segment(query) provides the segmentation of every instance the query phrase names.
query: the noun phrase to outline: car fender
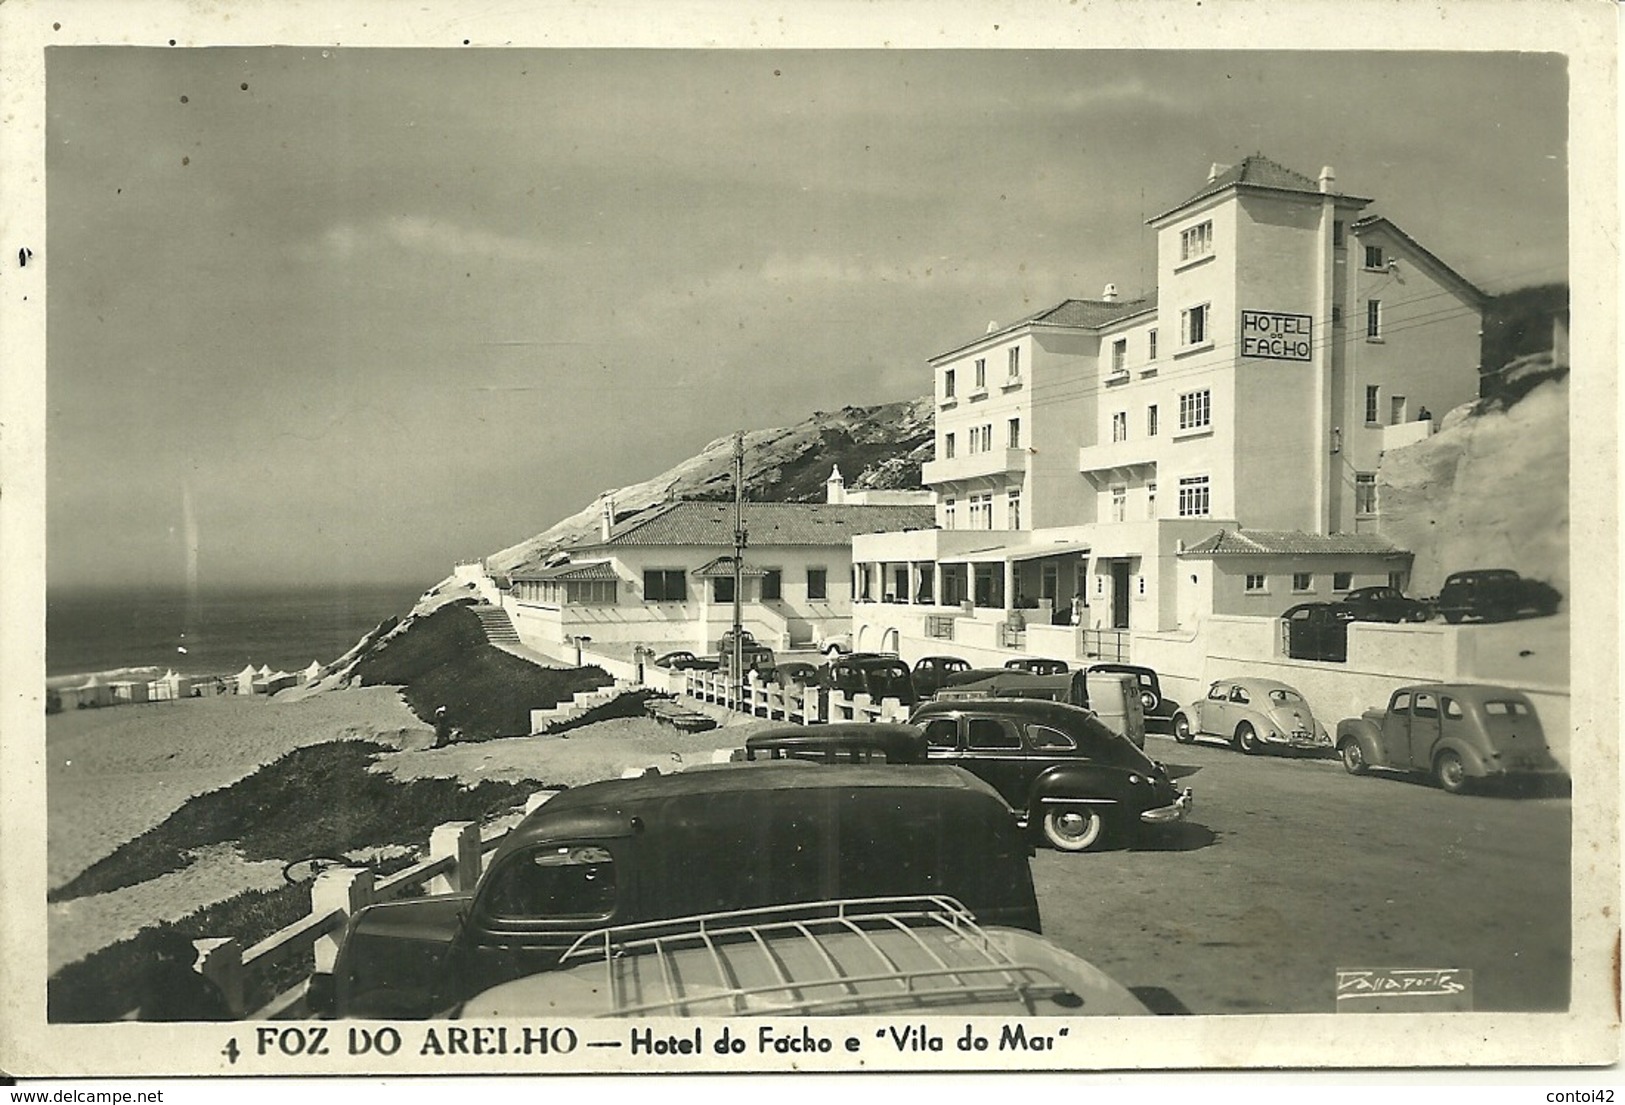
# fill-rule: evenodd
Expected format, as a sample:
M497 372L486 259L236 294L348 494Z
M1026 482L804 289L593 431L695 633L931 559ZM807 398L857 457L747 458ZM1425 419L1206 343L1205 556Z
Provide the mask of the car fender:
M1046 809L1059 805L1073 804L1099 809L1111 817L1120 809L1129 807L1126 778L1116 769L1089 764L1056 764L1041 773L1034 781L1029 791L1027 804L1032 818L1037 821Z
M1345 739L1352 738L1358 742L1364 755L1366 763L1380 766L1390 762L1384 751L1380 728L1366 718L1341 719L1337 724L1334 743L1334 747L1341 748Z
M1176 711L1176 715L1183 714L1189 722L1190 729L1193 734L1205 732L1203 722L1202 699L1197 699Z
M1429 768L1436 761L1441 752L1448 750L1456 753L1460 757L1469 776L1481 778L1499 773L1498 769L1493 769L1480 750L1471 743L1447 734L1435 743L1430 753Z

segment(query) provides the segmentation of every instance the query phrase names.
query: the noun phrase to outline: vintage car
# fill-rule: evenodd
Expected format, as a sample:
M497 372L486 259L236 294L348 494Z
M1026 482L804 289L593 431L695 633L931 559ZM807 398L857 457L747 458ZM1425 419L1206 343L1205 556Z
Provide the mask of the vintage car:
M1353 611L1340 603L1312 602L1292 606L1280 616L1286 636L1287 654L1290 658L1346 663L1348 648L1348 624L1355 620Z
M1426 603L1404 595L1399 589L1391 586L1370 586L1349 590L1341 602L1352 614L1354 620L1395 623L1404 622L1426 622L1433 613Z
M949 677L971 670L970 662L956 656L925 656L916 661L912 669L912 678L915 690L921 698L928 698L944 685Z
M1215 736L1228 740L1236 749L1253 755L1269 747L1301 749L1331 749L1333 741L1323 725L1316 721L1307 702L1295 688L1273 680L1258 678L1216 680L1205 697L1176 712L1173 721L1175 739L1190 744L1199 735Z
M1126 672L1101 670L1073 671L1050 675L1035 675L1019 669L1001 668L997 669L976 669L950 676L948 685L940 689L935 697L939 702L987 698L1014 698L1053 701L1092 710L1108 728L1125 736L1138 747L1144 749L1146 727L1143 710L1144 694L1137 676Z
M713 669L718 665L715 660L697 657L691 651L678 650L663 654L653 660L654 666L672 670Z
M1447 577L1435 602L1436 609L1452 624L1469 617L1491 620L1509 619L1526 613L1542 616L1554 614L1560 606L1562 596L1556 589L1541 581L1523 578L1515 571L1508 569L1479 569L1452 573Z
M1476 780L1564 775L1563 769L1553 756L1537 714L1525 694L1497 685L1435 685L1404 686L1392 694L1386 709L1372 708L1359 718L1340 721L1336 729L1337 747L1348 773L1360 775L1375 767L1430 775L1445 792L1460 793Z
M946 1014L1028 1016L1145 1015L1150 1011L1130 992L1088 962L1025 930L981 925L961 903L942 895L885 899L845 900L724 912L595 930L580 937L561 957L559 968L500 985L468 1000L458 1014L464 1018L493 1019L545 1016L551 1018Z
M1006 661L1004 668L1021 671L1036 675L1054 675L1067 673L1072 669L1066 661L1044 658L1019 658Z
M1182 820L1193 801L1190 790L1176 787L1164 766L1153 761L1124 736L1113 732L1091 711L1061 703L1026 699L964 699L924 703L911 716L910 723L925 730L928 763L959 766L986 781L1003 796L1024 826L1040 833L1056 849L1076 853L1128 839L1143 827Z
M868 694L875 703L894 697L902 706L911 706L919 701L908 666L894 654L854 653L833 660L820 671L818 682L821 687L840 691L844 695Z
M551 969L583 936L602 929L740 910L852 899L926 895L952 897L983 925L1041 931L1026 843L1002 798L987 784L951 766L825 766L791 760L597 782L564 790L519 822L497 849L473 892L378 903L356 911L348 921L331 979L311 984L315 1012L382 1019L439 1016L470 997L508 981Z
M927 750L924 735L918 727L906 724L858 722L815 726L790 725L776 726L759 731L747 738L742 758L747 761L785 759L796 759L819 763L869 763L914 764L925 763Z
M775 669L775 657L772 649L756 640L749 630L740 630L740 653L743 671L755 671L769 675ZM717 665L720 670L730 670L733 661L734 631L730 628L723 633L718 643Z
M1172 718L1179 708L1178 704L1164 695L1158 672L1148 667L1120 662L1100 662L1088 666L1085 670L1086 676L1096 673L1124 674L1132 676L1139 687L1141 705L1146 731L1172 732Z
M803 661L788 661L778 663L773 672L772 681L782 686L787 686L793 683L804 687L815 684L819 677L819 666Z

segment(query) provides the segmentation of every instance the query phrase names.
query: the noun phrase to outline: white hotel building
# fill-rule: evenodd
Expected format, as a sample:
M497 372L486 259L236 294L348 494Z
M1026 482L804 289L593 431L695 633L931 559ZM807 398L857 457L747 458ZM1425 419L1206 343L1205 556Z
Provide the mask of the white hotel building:
M931 360L936 402L936 456L922 472L936 499L938 529L854 538L855 593L885 597L853 606L857 647L897 649L909 655L980 647L1078 657L1123 647L1133 632L1192 631L1205 614L1277 615L1295 602L1330 599L1353 586L1406 581L1411 555L1382 539L1375 478L1382 452L1422 439L1445 412L1478 396L1483 293L1385 218L1363 214L1371 201L1338 192L1329 167L1316 180L1256 155L1231 168L1216 166L1196 193L1148 222L1156 230L1157 289L1139 298L1070 299L956 346Z

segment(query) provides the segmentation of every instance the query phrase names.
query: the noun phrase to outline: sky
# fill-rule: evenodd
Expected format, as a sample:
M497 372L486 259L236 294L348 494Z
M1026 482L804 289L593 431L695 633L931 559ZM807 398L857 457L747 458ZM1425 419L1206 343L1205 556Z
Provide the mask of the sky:
M1211 166L1259 152L1312 177L1329 163L1339 182L1490 293L1567 278L1567 70L1561 56L1501 53L544 50L55 47L47 51L47 583L146 586L439 581L453 566L536 534L608 488L646 479L734 430L791 424L816 411L916 397L931 389L927 359L987 329L1070 297L1093 298L1111 281L1130 297L1153 282L1154 241L1144 222L1197 190Z

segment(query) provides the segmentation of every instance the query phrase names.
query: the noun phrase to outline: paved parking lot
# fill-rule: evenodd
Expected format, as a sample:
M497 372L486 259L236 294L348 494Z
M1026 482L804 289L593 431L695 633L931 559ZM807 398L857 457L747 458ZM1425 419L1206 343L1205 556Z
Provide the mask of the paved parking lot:
M1196 792L1192 819L1132 849L1068 856L1041 847L1032 863L1047 935L1138 991L1159 1013L1333 1012L1335 971L1339 967L1448 967L1472 969L1476 1010L1549 1011L1567 1008L1570 964L1570 801L1561 797L1453 796L1398 776L1349 777L1335 760L1242 755L1217 742L1183 745L1153 734L1146 749Z

